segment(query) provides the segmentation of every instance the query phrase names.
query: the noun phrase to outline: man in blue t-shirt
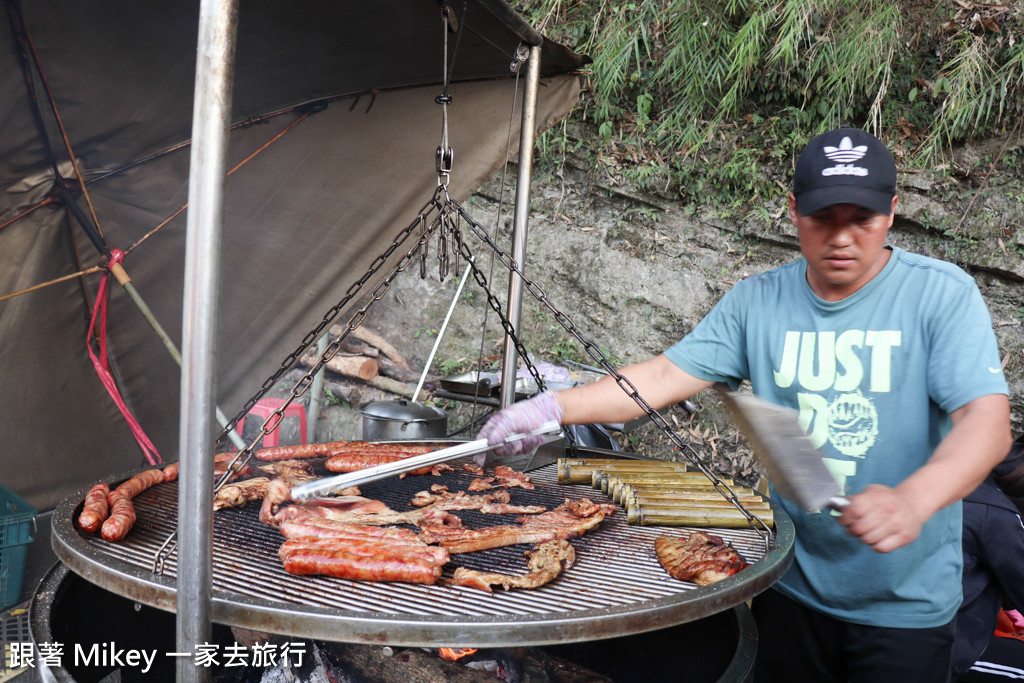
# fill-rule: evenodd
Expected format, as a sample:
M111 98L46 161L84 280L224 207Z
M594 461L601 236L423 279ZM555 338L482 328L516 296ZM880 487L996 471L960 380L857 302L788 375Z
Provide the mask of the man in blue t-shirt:
M796 524L795 562L775 587L753 601L759 632L757 682L888 681L934 683L948 680L954 617L961 598L961 499L976 488L1009 449L1011 443L1008 392L988 311L972 278L956 266L885 245L897 202L895 162L882 141L859 129L842 128L814 137L798 159L788 206L804 258L739 282L689 334L665 353L620 370L650 405L658 409L681 401L721 381L736 388L745 379L757 395L800 412L800 421L851 502L842 512L805 511L773 490L773 496ZM480 433L494 445L555 418L563 424L623 422L643 412L611 377L589 385L540 395L496 413ZM498 450L519 453L537 445L529 439Z

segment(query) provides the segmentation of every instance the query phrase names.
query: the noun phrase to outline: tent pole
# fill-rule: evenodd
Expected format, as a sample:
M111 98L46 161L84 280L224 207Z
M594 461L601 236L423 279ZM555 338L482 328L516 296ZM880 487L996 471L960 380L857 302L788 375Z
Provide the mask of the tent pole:
M541 45L531 46L522 108L522 119L520 133L519 158L512 240L511 255L515 262L523 270L525 258L535 132L536 108L540 74ZM507 407L514 403L518 354L513 339L505 334L501 381L501 408ZM517 272L510 272L507 317L518 336L522 335L521 322L523 283L522 277Z
M175 344L136 289L127 273L120 264L113 263L109 266L112 273L141 313L153 329L175 362L180 367L182 363L181 353ZM237 449L241 450L247 445L238 433L237 429L233 428L227 435ZM215 419L222 429L228 425L228 419L219 406L215 404Z
M237 0L200 0L190 167L184 286L181 383L180 464L178 509L177 628L177 681L211 681L211 668L197 665L194 660L200 646L212 640L212 516L213 466L211 418L214 412L213 389L218 329L220 258L227 156L234 73L238 6Z

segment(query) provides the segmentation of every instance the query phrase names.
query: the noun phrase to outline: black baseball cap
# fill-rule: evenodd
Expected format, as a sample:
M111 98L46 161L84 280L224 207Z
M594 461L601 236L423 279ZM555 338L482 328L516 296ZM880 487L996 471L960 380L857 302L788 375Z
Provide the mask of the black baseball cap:
M856 204L885 215L891 214L891 203L896 191L896 168L894 158L884 143L874 136L862 130L844 127L821 134L812 139L803 150L796 164L793 187L798 213L808 215L833 204L844 203Z

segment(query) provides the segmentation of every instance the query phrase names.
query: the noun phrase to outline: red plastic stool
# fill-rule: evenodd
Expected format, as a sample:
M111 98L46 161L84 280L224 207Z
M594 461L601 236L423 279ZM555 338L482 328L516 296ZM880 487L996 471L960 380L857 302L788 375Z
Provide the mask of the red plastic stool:
M279 445L281 423L284 418L297 417L299 421L298 430L299 443L304 445L307 441L307 430L306 413L302 403L292 402L278 418L277 422L269 432L263 438L263 447L271 447ZM247 417L262 417L262 423L266 423L267 419L285 403L284 399L272 398L264 398L259 400L246 416L239 419L236 428L237 432L244 437L244 422Z

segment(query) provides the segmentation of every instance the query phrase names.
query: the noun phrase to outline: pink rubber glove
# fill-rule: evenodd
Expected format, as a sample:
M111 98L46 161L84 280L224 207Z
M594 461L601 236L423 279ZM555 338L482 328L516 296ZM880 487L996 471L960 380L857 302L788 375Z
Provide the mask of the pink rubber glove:
M536 435L505 443L506 437L532 431L551 421L560 422L564 410L553 392L544 392L528 400L517 402L493 415L479 433L478 438L486 438L489 444L496 447L494 452L505 457L534 451L547 439L549 435Z

